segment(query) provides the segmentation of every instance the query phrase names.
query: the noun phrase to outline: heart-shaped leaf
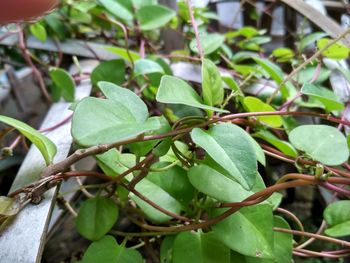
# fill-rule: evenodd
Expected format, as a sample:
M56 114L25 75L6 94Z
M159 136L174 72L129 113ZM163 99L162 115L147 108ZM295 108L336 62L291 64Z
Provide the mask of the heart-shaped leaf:
M83 203L79 211L78 216L76 220L76 226L79 233L86 238L90 240L97 240L103 237L113 226L118 218L119 212L118 208L114 202L107 198L97 197L88 200Z
M327 224L327 228L325 231L326 234L330 236L339 237L346 236L350 235L350 201L348 200L341 200L343 201L338 201L329 205L324 211L324 219L326 220Z
M346 161L349 156L349 150L347 145L347 141L344 135L337 129L333 127L325 125L304 125L296 128L291 131L289 135L289 139L293 146L298 149L302 151L314 160L318 161L326 165L330 165L334 166L339 165Z
M57 150L55 144L45 136L28 125L27 124L12 118L5 116L0 115L0 122L2 122L15 128L16 129L34 144L39 150L43 156L45 160L47 165L51 164L55 155L56 155Z
M114 143L135 137L143 133L159 129L160 125L158 118L148 118L148 110L144 103L136 94L129 90L107 82L100 82L99 86L108 99L101 99L89 97L84 99L77 104L73 117L72 124L72 134L77 143L83 146L89 146L108 143Z
M244 130L237 126L232 124L219 124L206 131L196 128L191 133L191 137L194 142L201 147L220 165L240 184L246 189L250 189L255 184L257 171L257 158L250 138L247 138L248 134Z

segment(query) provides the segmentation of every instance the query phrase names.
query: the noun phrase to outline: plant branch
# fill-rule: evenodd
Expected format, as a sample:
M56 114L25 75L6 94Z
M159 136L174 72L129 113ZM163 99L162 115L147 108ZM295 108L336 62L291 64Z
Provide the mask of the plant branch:
M322 48L315 53L301 64L295 69L280 83L278 88L272 94L267 101L268 104L270 104L272 100L277 94L283 86L284 85L289 81L297 74L306 66L312 62L313 60L317 58L325 51L330 47L335 44L340 40L350 33L350 28L349 28L336 38L330 41Z
M198 32L198 27L197 23L195 19L193 10L191 0L186 0L186 5L187 3L189 13L191 20L192 25L194 30L196 39L198 52L201 60L202 62L204 59L204 54L201 43L200 39L199 30Z
M161 134L145 136L141 135L134 138L129 139L109 144L103 144L84 149L80 149L75 152L67 158L59 163L53 164L47 167L42 173L41 177L43 178L66 171L71 165L84 158L90 156L106 152L111 149L120 147L120 146L136 142L142 142L146 141L163 139L181 134L185 134L191 132L195 128L202 128L215 123L220 122L231 121L238 118L254 117L259 116L284 115L289 116L307 116L318 117L337 123L341 123L350 126L350 122L345 120L341 120L326 114L317 113L313 112L291 112L278 111L274 112L249 112L233 114L228 115L221 117L215 117L208 121L195 125L191 127L181 129ZM334 168L330 168L331 172L335 170Z
M343 240L333 238L317 234L300 231L287 229L275 227L274 228L273 230L277 232L288 233L295 235L310 237L321 240L334 243L335 244L337 244L341 246L350 248L350 242Z

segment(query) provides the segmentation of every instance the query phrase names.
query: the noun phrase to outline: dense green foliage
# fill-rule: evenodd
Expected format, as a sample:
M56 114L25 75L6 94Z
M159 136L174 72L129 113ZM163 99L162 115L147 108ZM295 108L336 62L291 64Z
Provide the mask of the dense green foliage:
M327 69L322 59L342 60L348 58L349 48L338 42L324 51L320 50L331 41L321 32L301 36L294 50L283 47L273 50L272 54L265 54L264 45L271 40L263 31L249 26L223 34L209 32L208 24L217 16L204 8L194 8L194 16L199 25L200 35L196 37L188 7L185 2L178 2L178 13L151 0L101 0L97 1L66 1L58 11L29 26L29 32L41 41L53 37L63 40L77 36L87 39L100 36L109 31L111 40L105 48L121 58L100 62L90 75L94 89L93 96L85 98L73 104L72 135L77 147L88 152L94 147L102 147L98 154L92 152L101 170L98 177L108 183L102 184L94 197L83 202L76 217L76 228L81 235L92 242L80 262L97 262L144 262L139 251L128 246L129 241L138 241L137 236L150 238L159 243L155 247L162 263L215 263L246 262L281 263L292 262L292 252L308 255L296 246L293 229L300 230L293 221L279 210L283 197L279 192L284 189L309 185L320 185L336 193L341 198L349 197L349 186L350 182L348 177L349 139L337 124L350 125L343 117L344 103L330 88L328 82L331 71ZM327 225L324 233L331 238L350 235L349 200L342 200L331 204L324 210L324 218ZM27 125L5 116L0 116L0 121L14 127L37 146L42 153L48 165L52 163L57 148L47 138ZM64 68L49 68L53 100L74 101L75 80ZM186 39L185 49L173 51L166 60L157 50L162 28L182 29ZM170 66L181 58L201 68L201 83L190 82L173 74ZM292 174L273 176L269 173L270 157L296 165ZM139 229L139 233L123 233L126 237L120 245L112 235L119 237L118 220L123 214ZM298 70L293 70L304 63L303 57L305 49L320 53L312 62ZM0 216L7 217L14 204L9 199L0 199ZM269 88L254 87L263 80ZM62 167L60 174L64 178L67 167ZM342 72L346 78L350 73L344 68ZM137 43L129 46L130 39ZM311 123L314 116L318 123Z

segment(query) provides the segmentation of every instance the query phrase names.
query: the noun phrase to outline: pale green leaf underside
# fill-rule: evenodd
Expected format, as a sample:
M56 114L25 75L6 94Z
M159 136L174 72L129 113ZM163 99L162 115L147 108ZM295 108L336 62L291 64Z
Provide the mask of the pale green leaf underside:
M299 150L303 151L311 158L324 164L333 166L341 164L347 160L349 156L349 151L346 139L344 135L337 129L333 127L325 125L304 125L293 129L289 135L289 139L293 146Z
M76 142L82 146L89 146L103 144L114 143L133 138L143 133L150 131L155 130L160 128L159 120L155 118L151 118L147 119L147 116L134 115L136 108L130 108L122 103L110 99L106 100L89 97L82 100L76 107L72 122L72 134Z

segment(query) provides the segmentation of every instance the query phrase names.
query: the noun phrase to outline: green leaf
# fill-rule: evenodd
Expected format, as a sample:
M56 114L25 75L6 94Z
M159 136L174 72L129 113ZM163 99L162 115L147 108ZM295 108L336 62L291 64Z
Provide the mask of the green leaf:
M245 190L240 184L210 167L206 165L198 165L190 168L188 175L188 177L192 185L199 191L219 201L228 202L240 202L254 193L250 191Z
M68 36L68 30L61 16L58 12L53 12L49 14L45 16L44 15L44 19L49 28L57 35L60 40L65 40Z
M283 83L284 79L284 74L282 70L277 65L266 59L256 58L258 57L253 57L252 59L259 65L269 74L271 79L272 79L279 85ZM291 83L287 82L282 86L281 91L283 97L288 97L289 93L289 90L293 87Z
M188 158L191 158L192 156L191 152L189 150L188 145L180 141L176 141L175 140L174 145L180 153L184 156ZM168 152L163 156L160 159L161 162L171 162L169 163L177 162L179 161L177 155L176 156L171 147Z
M79 211L78 216L76 219L76 226L79 233L86 238L90 240L97 240L103 237L113 226L116 223L119 213L118 207L116 205L113 201L107 198L100 197L96 197L85 201L82 205Z
M123 4L123 1L119 0L99 0L99 1L105 8L107 10L116 17L126 21L131 21L133 18L133 14L131 10L129 9L127 5Z
M55 144L49 139L45 136L28 125L22 122L12 118L6 116L0 115L0 122L2 122L17 129L20 133L33 143L39 150L43 156L47 165L51 164L53 161L53 159L56 154L57 150Z
M82 12L74 8L71 8L69 14L70 23L73 25L83 23L87 24L92 23L92 15L87 12Z
M339 42L337 42L326 49L322 54L323 55L329 58L336 60L340 60L348 58L350 50L348 47L338 41ZM317 41L317 46L319 50L323 49L331 40L327 38L324 38Z
M278 232L274 232L274 259L263 259L255 257L251 257L242 255L235 252L231 252L231 262L250 263L281 263L292 262L292 258L293 238L292 234ZM274 216L274 226L279 228L290 229L288 224L282 217Z
M344 109L344 105L343 104L336 96L332 91L326 88L318 86L311 84L304 84L301 90L301 93L317 99L318 100L325 106L325 108L328 112L336 110L340 110L339 111Z
M266 141L288 156L294 157L294 158L298 156L298 153L294 147L289 143L280 139L270 132L265 130L261 130L253 134L253 136L264 140Z
M102 81L106 81L119 85L123 84L125 80L125 65L124 60L120 59L114 59L116 60L105 61L100 63L93 71L91 75L91 79L93 86L95 86L96 87L98 82Z
M224 91L221 76L219 71L215 64L211 61L207 59L203 59L202 70L202 94L205 104L206 104L210 106L220 105L223 101L224 97Z
M183 205L187 205L190 200L192 200L194 193L194 189L191 184L189 180L187 175L187 171L182 168L178 166L175 166L165 171L159 172L150 172L146 178L160 187L168 193ZM152 168L159 168L164 167L164 162L163 165L158 164L157 166L152 166ZM169 163L165 163L166 166Z
M191 133L191 137L194 142L201 147L221 166L232 176L232 179L236 181L246 189L250 189L255 184L257 171L257 159L254 148L248 135L244 130L237 126L232 124L220 124L214 126L207 131L197 128L193 129Z
M182 80L178 78L171 76L163 76L161 80L160 86L158 90L156 98L158 102L173 104L181 104L203 109L208 110L219 112L228 112L228 111L206 105L205 105L200 97L196 92L189 84Z
M136 61L140 59L141 59L140 55L137 53L133 51L129 50L129 55L125 48L116 47L106 46L105 49L106 50L115 54L119 56L125 60L129 62ZM130 54L130 58L129 56Z
M263 102L259 99L255 97L254 97L249 96L244 98L244 102L243 100L244 105L249 112L275 112L275 109L271 106ZM279 127L283 125L283 120L281 116L276 115L273 115L269 116L258 116L257 119L267 124L272 127Z
M181 211L181 204L173 197L159 186L149 180L145 178L136 185L135 189L147 198L152 201L159 206L175 214L179 215ZM138 197L132 193L130 193L130 197L141 209L150 220L157 223L160 223L168 221L173 218L158 210Z
M257 35L259 35L259 31L255 28L251 26L245 26L241 28L240 28L238 32L236 32L243 36L247 38L251 38Z
M319 70L317 67L318 66L308 66L299 72L295 78L295 80L302 84L310 83L311 80L313 80L315 75L317 76L317 79L312 83L315 84L319 84L329 79L329 77L331 73L331 71L323 67L322 66Z
M326 234L330 236L336 237L340 237L350 235L350 201L348 200L341 200L343 201L338 201L329 205L324 211L324 219L326 220L327 224L327 228L325 231Z
M243 93L241 90L239 85L234 78L230 76L225 75L221 77L223 78L222 79L229 88L233 91L239 93L242 97Z
M146 59L141 59L135 62L134 76L146 75L148 74L155 73L159 73L164 74L164 71L162 67L156 62L152 60Z
M88 248L83 257L81 263L138 263L142 263L144 262L140 253L136 250L128 249L123 246L125 245L118 245L114 237L110 236L106 236L101 239L92 243Z
M51 68L49 73L52 80L56 87L59 88L63 97L66 101L73 102L75 98L75 83L73 79L69 73L63 69L59 68Z
M149 115L147 106L135 93L126 88L121 87L108 82L103 81L98 83L98 86L107 99L120 103L127 107L132 114L136 120L141 122L145 120Z
M343 163L348 160L349 155L349 151L346 139L344 135L337 129L333 127L326 125L304 125L296 128L291 131L289 135L289 139L293 146L299 150L303 151L307 155L314 160L318 161L326 165L334 166L339 165Z
M262 204L256 206L246 207L242 208L227 218L212 226L213 231L215 235L220 241L231 249L247 256L256 257L263 259L269 258L270 259L274 257L273 238L274 238L273 227L273 219L272 208L268 205ZM211 215L217 216L221 213L216 208Z
M217 33L213 33L211 34L207 34L203 36L200 36L200 40L203 51L205 55L208 55L212 53L218 49L222 46L225 40L225 37L222 35ZM193 39L190 43L190 48L193 52L198 53L198 50L197 43L196 39Z
M29 27L29 29L32 35L39 40L43 42L45 42L47 38L47 33L45 28L42 24L37 22L38 23L31 24Z
M264 166L266 166L266 159L265 154L263 150L259 144L258 145L257 141L250 136L249 136L251 143L253 146L255 150L255 152L258 162L262 164Z
M160 251L160 262L163 263L172 263L172 256L173 246L175 238L174 234L173 236L166 236L163 240L161 244Z
M276 209L280 204L282 200L282 194L281 194L277 192L274 193L265 201L261 203L263 204L267 203L266 204L270 205L272 209ZM266 188L264 181L262 177L258 172L257 174L255 186L250 190L255 193L260 191Z
M318 40L328 35L327 33L321 32L315 32L303 38L300 42L299 46L301 51L305 49L308 46L314 43Z
M150 6L145 6L139 9L136 14L136 18L137 18L140 24L140 27L142 31L147 31L157 29L166 25L176 14L177 13L173 10L161 5L148 5Z
M154 5L158 4L158 0L132 0L132 2L135 8L139 9L140 8L144 6L153 5Z
M253 57L259 57L259 54L255 52L247 51L239 51L232 56L231 61L234 63L239 63L245 60L248 60L252 58Z
M85 252L81 263L102 263L109 262L113 263L116 262L116 258L118 257L118 246L116 241L114 237L110 236L106 236L101 239L92 243Z
M218 239L211 233L188 232L184 232L177 235L174 242L173 249L173 263L230 263L230 249L218 241Z
M278 58L277 59L277 62L286 62L291 60L295 55L294 51L288 48L276 48L278 49L274 49L272 53L274 57Z
M134 93L128 89L119 87L111 83L101 81L98 85L108 99L86 98L79 102L76 107L73 117L72 124L72 134L77 143L83 146L89 146L107 143L114 143L135 137L143 133L159 129L160 125L158 118L148 118L148 111L146 106L142 100Z
M288 262L292 262L293 239L293 235L289 233L274 232L274 252L275 258L271 263L273 262L280 263ZM274 218L274 227L277 227L290 230L291 229L289 225L282 217L276 216Z

